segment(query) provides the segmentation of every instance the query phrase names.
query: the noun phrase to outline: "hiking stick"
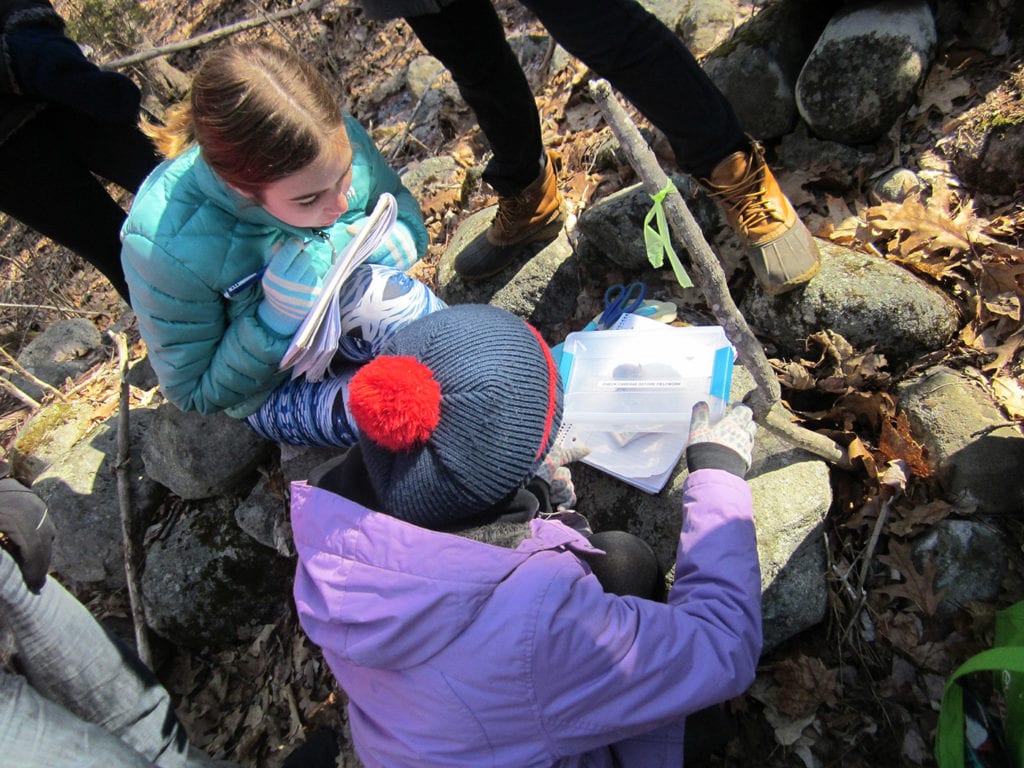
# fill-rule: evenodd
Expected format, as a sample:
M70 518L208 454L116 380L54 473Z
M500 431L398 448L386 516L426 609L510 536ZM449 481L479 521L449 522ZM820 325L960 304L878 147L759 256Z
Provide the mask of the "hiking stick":
M140 533L136 528L132 513L129 468L130 463L129 450L130 435L129 428L129 400L130 390L127 378L128 351L125 333L111 334L117 345L120 388L117 459L114 466L117 483L123 541L124 565L132 620L138 656L148 668L153 669L153 658L146 627L141 590L141 567L143 556Z
M672 187L663 201L668 223L674 234L680 238L691 255L691 266L695 274L695 282L702 292L714 316L736 349L740 360L754 379L756 388L749 397L749 402L758 423L779 435L795 446L813 453L838 466L848 468L852 466L845 450L829 438L794 424L781 402L780 386L760 343L754 335L732 298L720 265L679 191ZM660 166L654 153L645 142L635 124L625 112L606 80L600 79L590 83L590 92L648 193L654 196L669 186L669 179Z

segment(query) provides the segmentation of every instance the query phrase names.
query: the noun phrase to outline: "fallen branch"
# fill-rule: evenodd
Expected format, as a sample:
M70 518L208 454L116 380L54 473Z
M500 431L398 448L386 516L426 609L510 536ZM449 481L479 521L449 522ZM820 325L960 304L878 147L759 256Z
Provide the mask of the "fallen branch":
M696 284L701 290L716 320L736 349L740 360L753 377L756 389L748 397L748 403L754 412L757 422L796 446L813 453L838 466L852 468L846 451L832 440L794 424L782 412L780 385L759 343L730 295L724 272L679 191L673 187L664 200L666 218L674 234L680 238L689 251ZM602 79L590 83L590 91L630 162L649 194L653 196L669 187L669 179L660 166L654 153L646 144L636 126L614 96L608 82Z
M27 309L40 309L60 312L63 313L94 316L100 316L109 315L111 312L103 311L93 311L67 307L61 307L52 305L36 304L12 303L0 302L0 308Z
M389 162L393 163L404 146L406 141L412 130L416 125L416 118L427 97L432 91L436 85L447 72L442 69L432 80L420 97L412 111L410 119L406 124L397 145L391 152L389 158ZM380 149L383 153L384 146Z
M137 53L100 64L100 68L106 70L115 70L163 56L187 50L260 26L279 20L302 14L327 4L331 0L308 0L303 4L260 17L243 20L192 38L163 46L141 50Z
M40 379L26 369L4 349L0 346L0 354L10 366L9 370L16 373L41 389L54 395L60 400L66 402L66 397L62 392L46 382Z
M117 346L120 388L117 459L114 466L117 483L124 552L124 564L132 619L138 655L147 666L152 669L153 663L141 598L141 567L143 556L140 532L136 530L132 510L129 466L130 462L129 400L130 390L127 377L128 353L125 333L111 334Z
M0 388L7 392L29 408L33 410L38 410L42 405L11 382L6 378L0 378ZM9 374L10 369L0 365L0 371Z

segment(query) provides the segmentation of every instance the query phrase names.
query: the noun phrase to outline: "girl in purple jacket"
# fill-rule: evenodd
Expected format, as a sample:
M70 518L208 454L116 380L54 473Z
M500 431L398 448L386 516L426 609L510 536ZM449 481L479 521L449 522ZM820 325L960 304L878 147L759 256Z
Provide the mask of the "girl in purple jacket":
M299 558L294 592L301 622L345 690L354 745L367 768L411 766L638 766L682 766L684 717L741 693L752 683L761 647L760 583L750 491L742 477L749 467L754 430L749 409L738 405L712 426L705 403L694 407L675 582L665 602L628 593L616 576L651 567L641 556L620 572L606 564L643 549L628 537L590 537L564 523L551 505L549 453L561 419L561 386L548 347L534 329L503 309L465 304L438 311L397 331L378 358L360 369L351 383L349 406L361 433L357 445L292 487L292 522Z

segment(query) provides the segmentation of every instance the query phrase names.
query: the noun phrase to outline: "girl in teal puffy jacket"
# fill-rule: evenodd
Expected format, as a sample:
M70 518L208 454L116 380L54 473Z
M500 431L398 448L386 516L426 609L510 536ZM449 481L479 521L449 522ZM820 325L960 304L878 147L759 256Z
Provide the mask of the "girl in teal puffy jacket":
M320 291L330 264L361 228L382 194L391 193L398 203L398 219L383 242L347 281L341 291L343 342L337 359L354 364L365 362L395 329L444 305L426 286L403 273L425 253L428 238L418 204L354 118L342 112L329 85L308 63L289 51L259 43L226 47L209 55L194 77L190 97L169 111L166 125L145 128L167 159L143 182L122 230L122 260L141 334L164 395L182 409L246 418L252 427L270 439L298 445L349 445L355 440L343 407L348 367L335 368L338 376L313 384L279 369L285 350Z

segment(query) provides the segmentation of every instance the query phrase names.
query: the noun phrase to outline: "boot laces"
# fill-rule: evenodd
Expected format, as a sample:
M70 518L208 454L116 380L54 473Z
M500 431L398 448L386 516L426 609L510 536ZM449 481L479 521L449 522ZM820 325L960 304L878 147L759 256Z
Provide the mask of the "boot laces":
M499 197L497 210L493 223L494 227L499 231L506 232L514 230L523 224L522 218L528 218L536 204L529 195L522 193L518 195Z
M769 221L783 221L775 207L768 198L765 182L767 166L761 161L757 166L735 185L721 188L711 192L711 196L720 198L735 215L740 227L749 231ZM755 163L755 157L750 162Z

